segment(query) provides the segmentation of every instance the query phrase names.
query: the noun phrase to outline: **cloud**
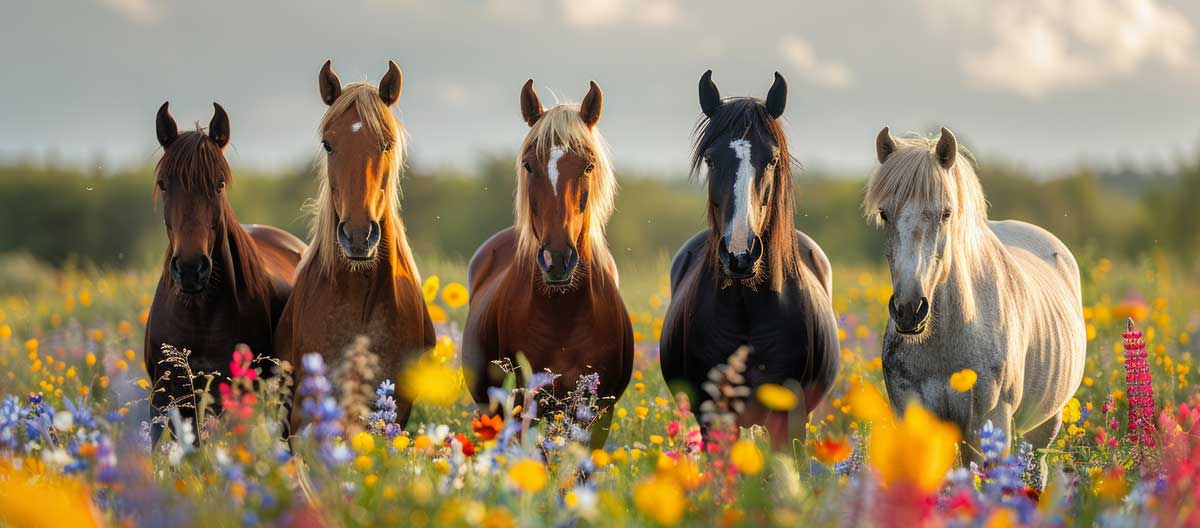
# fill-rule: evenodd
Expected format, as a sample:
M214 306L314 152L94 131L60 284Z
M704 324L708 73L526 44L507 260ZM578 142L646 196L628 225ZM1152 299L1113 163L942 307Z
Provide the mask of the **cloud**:
M631 23L648 27L667 27L677 24L680 20L679 0L560 0L565 21L572 26L582 28L597 28L622 23Z
M780 39L780 49L783 55L800 73L803 77L818 84L833 87L845 87L851 82L851 73L847 66L839 62L824 62L818 59L811 44L801 37L794 35L786 35Z
M123 15L127 20L140 25L151 25L156 24L164 18L165 12L164 5L157 0L100 0L103 5Z
M1040 98L1052 93L1067 91L1110 79L1131 76L1146 63L1157 63L1175 71L1194 64L1196 34L1192 23L1179 11L1156 0L1023 0L995 3L984 0L921 0L932 27L940 31L980 32L988 43L983 47L961 51L961 66L969 82L984 89L1009 92L1032 98Z

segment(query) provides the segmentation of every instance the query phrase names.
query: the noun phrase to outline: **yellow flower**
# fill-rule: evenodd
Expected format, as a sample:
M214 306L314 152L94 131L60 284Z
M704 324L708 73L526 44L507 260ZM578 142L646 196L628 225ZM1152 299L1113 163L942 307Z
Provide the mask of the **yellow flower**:
M649 409L644 406L639 406L634 409L636 416L641 419L645 419L648 414Z
M873 385L859 381L852 381L846 400L850 407L852 414L860 420L879 423L889 423L895 419L890 405L881 393Z
M959 392L967 392L973 388L978 378L977 373L971 369L964 369L952 374L949 379L950 386L955 390Z
M79 294L79 303L86 307L91 306L92 302L92 296L89 290L82 290Z
M85 356L85 361L86 365L90 367L95 365L97 359L94 353L89 353Z
M468 294L467 290L462 284L455 282L451 282L442 290L442 298L446 305L452 308L458 308L468 303Z
M431 305L427 305L427 310L431 320L435 323L445 323L448 318L444 309L437 305L429 304Z
M136 355L133 349L126 349L124 353L125 356L128 361L134 361Z
M363 471L368 470L373 466L373 461L371 457L363 455L359 455L355 460L355 465L358 469Z
M635 486L633 494L636 507L643 513L662 525L671 526L678 524L681 520L686 506L686 497L682 488L674 479L658 475L653 475L642 480Z
M901 482L911 483L927 493L932 493L939 487L945 474L957 459L957 448L961 435L956 426L938 419L914 401L906 409L902 421L897 422L894 418L877 424L871 435L869 449L870 459L886 485Z
M1127 490L1124 472L1120 466L1115 466L1104 472L1101 478L1093 480L1093 490L1097 496L1113 501L1118 501L1124 498Z
M422 286L422 290L424 298L427 303L433 302L436 298L437 293L440 288L440 281L438 275L430 275L424 282Z
M448 336L442 336L437 339L435 347L432 354L436 362L441 363L445 363L454 357L455 347L453 339Z
M137 380L137 386L143 390L148 390L150 385L148 380L144 378L141 378Z
M115 362L114 367L119 371L125 371L128 369L128 365L125 360L121 359Z
M661 435L654 434L650 435L649 439L652 444L661 445L665 438Z
M756 391L756 396L760 403L769 409L775 411L789 411L796 407L798 403L798 399L793 391L780 385L770 383L766 383L759 386Z
M457 379L458 372L445 364L422 359L407 368L403 375L404 382L401 387L405 397L412 401L419 399L434 405L445 406L454 403L460 395L459 389L460 385Z
M90 329L89 335L92 340L96 342L101 342L104 337L104 332L99 329Z
M645 392L646 388L645 384L640 382L636 383L635 382L634 389L638 392Z
M541 462L531 459L522 459L511 466L508 471L508 475L515 485L527 492L535 493L543 489L546 485L548 481L548 477L545 466Z
M410 443L410 438L405 435L397 435L392 441L392 447L398 451L402 451L408 447Z
M426 435L421 435L417 436L413 443L414 450L423 451L432 447L432 439Z
M357 452L361 454L369 453L375 449L375 441L374 436L366 432L360 432L351 437L351 447Z
M754 442L748 439L743 439L736 442L731 449L730 454L730 459L735 468L741 473L749 475L756 475L762 471L764 464L764 457L762 453Z
M36 352L38 348L39 344L38 340L36 338L32 338L27 340L25 344L27 350L31 352Z
M1062 411L1063 423L1070 424L1080 421L1082 417L1081 408L1081 404L1077 398L1072 398L1063 409Z
M591 459L594 465L598 468L606 466L611 462L611 457L604 449L595 449L591 455Z
M142 325L144 326L147 324L150 313L148 308L142 310L139 314L139 319Z
M0 342L7 342L11 338L12 332L10 325L4 324L0 326Z
M132 334L133 330L133 326L129 321L125 320L121 320L118 324L118 333L124 336L128 336Z
M657 406L663 407L667 406L669 402L667 399L661 396L656 396L655 398L655 402Z
M369 489L374 487L377 483L379 478L376 474L368 474L364 479L364 486Z

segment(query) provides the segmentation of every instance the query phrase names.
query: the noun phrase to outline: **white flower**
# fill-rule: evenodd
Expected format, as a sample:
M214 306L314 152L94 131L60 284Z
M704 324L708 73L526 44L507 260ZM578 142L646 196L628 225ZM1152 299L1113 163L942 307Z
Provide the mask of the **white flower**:
M71 429L74 424L74 418L71 412L64 410L55 414L53 421L54 428L61 431L66 431Z

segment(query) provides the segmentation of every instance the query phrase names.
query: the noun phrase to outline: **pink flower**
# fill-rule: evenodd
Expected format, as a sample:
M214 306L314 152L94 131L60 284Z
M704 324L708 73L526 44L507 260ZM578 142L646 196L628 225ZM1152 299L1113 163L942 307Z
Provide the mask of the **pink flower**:
M1154 431L1154 402L1152 380L1147 361L1147 353L1142 333L1137 330L1132 318L1128 318L1127 331L1122 334L1124 339L1126 380L1127 386L1126 393L1129 404L1127 428L1130 439L1135 443L1153 447L1155 442L1151 435Z
M239 344L235 349L233 353L233 358L230 364L230 368L231 376L235 378L243 378L249 381L257 380L257 371L250 366L254 356L252 351L244 344Z
M678 433L680 429L680 424L678 420L676 420L669 423L667 429L668 437L673 439Z

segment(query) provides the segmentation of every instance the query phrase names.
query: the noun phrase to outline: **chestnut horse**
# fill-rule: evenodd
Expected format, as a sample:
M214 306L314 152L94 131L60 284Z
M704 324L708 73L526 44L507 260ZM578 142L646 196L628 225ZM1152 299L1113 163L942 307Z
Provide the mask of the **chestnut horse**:
M169 245L147 323L144 354L145 367L156 388L151 402L159 413L169 405L177 405L186 418L194 418L192 383L180 373L167 373L167 366L161 364L163 343L191 351L188 361L192 371L228 372L235 345L244 343L261 356L274 357L274 330L291 291L294 272L306 245L285 231L269 226L239 224L224 191L232 182L232 173L222 151L230 139L229 117L218 103L206 134L198 130L179 133L165 102L157 113L157 138L165 151L155 169L155 200L161 200Z
M745 366L744 385L752 389L766 383L797 386L805 416L792 424L788 413L769 410L750 397L737 417L737 425L765 424L776 448L789 444L792 438L804 438L807 414L822 400L831 387L839 367L838 327L831 302L832 281L830 265L823 251L812 239L794 228L792 161L785 134L778 121L786 105L786 81L778 73L765 101L753 98L722 99L708 70L699 81L700 102L704 115L696 131L692 161L692 175L704 170L708 188L708 227L689 240L673 259L670 272L672 298L661 332L660 360L664 378L670 385L681 382L701 406L711 397L703 388L711 371L744 345L750 349Z
M487 388L501 385L504 374L494 362L524 353L534 371L548 370L561 376L554 386L554 396L560 400L573 390L582 375L599 374L598 397L604 402L590 434L593 446L604 446L611 420L611 406L626 388L632 374L633 334L629 317L619 293L617 271L603 232L612 211L617 187L603 139L596 127L602 108L602 93L594 81L581 105L560 104L544 111L529 79L521 91L521 110L530 130L522 144L516 162L517 183L514 226L491 237L478 250L469 263L470 309L463 336L463 365L473 398L482 406L488 403ZM555 411L551 406L542 405L541 414Z
M402 79L399 67L392 61L378 88L364 82L343 86L327 60L319 74L319 92L328 108L319 125L321 146L319 194L311 227L311 245L298 270L294 293L285 310L276 335L281 354L296 365L304 353L322 353L327 364L335 365L348 345L359 335L370 337L372 349L379 355L382 376L398 380L407 361L435 344L434 328L422 296L418 273L399 214L400 171L404 163L405 134L390 110L401 94ZM397 423L406 424L413 402L397 397ZM291 412L291 431L298 431L300 412Z

